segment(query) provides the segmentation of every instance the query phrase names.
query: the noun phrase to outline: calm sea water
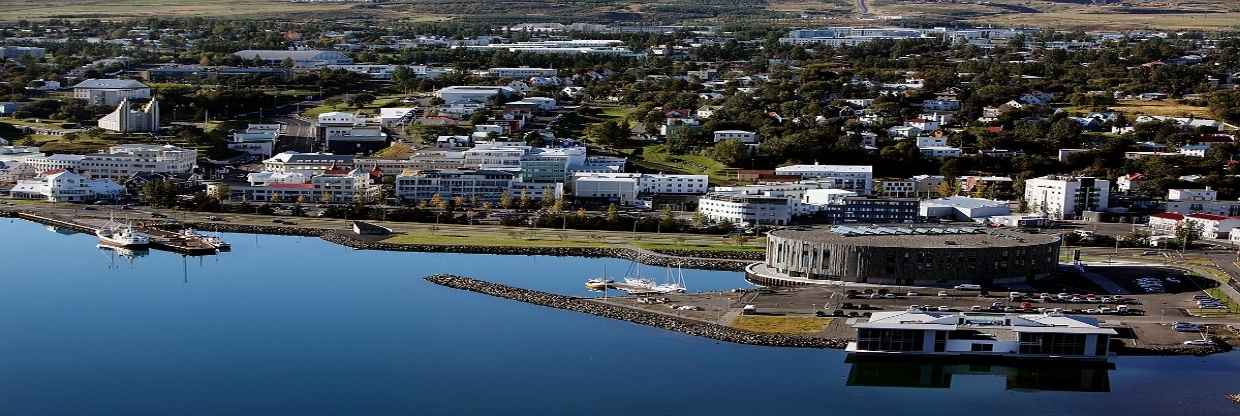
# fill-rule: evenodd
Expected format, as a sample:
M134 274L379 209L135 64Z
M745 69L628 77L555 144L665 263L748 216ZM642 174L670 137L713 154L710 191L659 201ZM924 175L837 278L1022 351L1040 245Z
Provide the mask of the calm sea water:
M1106 414L1141 415L1235 415L1239 410L1222 396L1240 390L1240 354L1193 357L1126 357L1117 359L1113 370L1069 367L1064 369L898 364L848 363L841 352L733 345L586 315L528 305L430 285L421 279L431 273L450 272L536 289L582 295L582 280L606 269L615 276L629 266L624 260L356 251L309 238L228 234L234 252L194 259L157 251L131 261L97 249L93 236L57 234L31 222L0 220L0 414L27 415L123 414L127 415L502 414L850 414L919 415L952 413L1017 415ZM746 286L739 272L684 271L691 290L708 290Z

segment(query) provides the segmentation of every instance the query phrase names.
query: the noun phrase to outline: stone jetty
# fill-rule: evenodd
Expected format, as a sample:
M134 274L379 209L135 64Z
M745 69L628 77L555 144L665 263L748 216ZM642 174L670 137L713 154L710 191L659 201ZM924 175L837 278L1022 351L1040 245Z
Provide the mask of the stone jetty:
M537 305L573 311L650 326L702 337L740 344L808 348L844 348L849 340L751 332L717 324L590 300L525 289L454 275L439 274L426 277L427 281L444 286Z

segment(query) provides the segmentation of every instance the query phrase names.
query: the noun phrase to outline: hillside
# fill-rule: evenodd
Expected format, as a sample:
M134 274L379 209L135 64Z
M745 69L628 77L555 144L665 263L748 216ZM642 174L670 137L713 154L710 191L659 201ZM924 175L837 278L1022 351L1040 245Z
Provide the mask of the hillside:
M889 0L667 0L645 1L612 0L406 0L375 3L311 3L282 0L120 0L116 1L76 0L0 0L0 20L63 18L141 18L153 16L199 16L232 18L307 17L353 17L406 20L459 20L494 23L537 22L639 22L655 24L695 23L716 24L735 22L765 23L783 26L848 25L885 25L900 22L932 24L966 23L1087 30L1170 29L1240 30L1240 1L1228 0Z

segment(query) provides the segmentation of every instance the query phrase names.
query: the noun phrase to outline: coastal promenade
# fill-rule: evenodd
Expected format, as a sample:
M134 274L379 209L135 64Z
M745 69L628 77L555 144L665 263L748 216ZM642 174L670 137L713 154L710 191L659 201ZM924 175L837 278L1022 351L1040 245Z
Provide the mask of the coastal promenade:
M352 219L342 219L227 213L194 212L143 207L123 210L108 206L90 206L75 204L58 204L29 201L10 201L11 205L0 206L0 210L39 213L62 218L86 221L113 217L119 221L147 222L160 221L171 227L184 226L211 231L316 236L332 242L362 249L409 251L552 255L629 258L649 264L707 268L719 270L742 270L745 265L761 258L765 240L761 238L739 243L724 236L680 233L658 233L588 230L567 230L486 225L437 224L381 221L366 221L392 229L392 236L358 236L352 232Z

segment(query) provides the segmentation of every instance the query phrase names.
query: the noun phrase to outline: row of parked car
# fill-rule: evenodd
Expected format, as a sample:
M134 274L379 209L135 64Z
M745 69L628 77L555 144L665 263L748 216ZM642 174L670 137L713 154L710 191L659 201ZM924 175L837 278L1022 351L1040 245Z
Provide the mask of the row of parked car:
M1227 307L1221 300L1206 294L1199 294L1194 296L1194 301L1196 302L1199 309L1227 309Z

